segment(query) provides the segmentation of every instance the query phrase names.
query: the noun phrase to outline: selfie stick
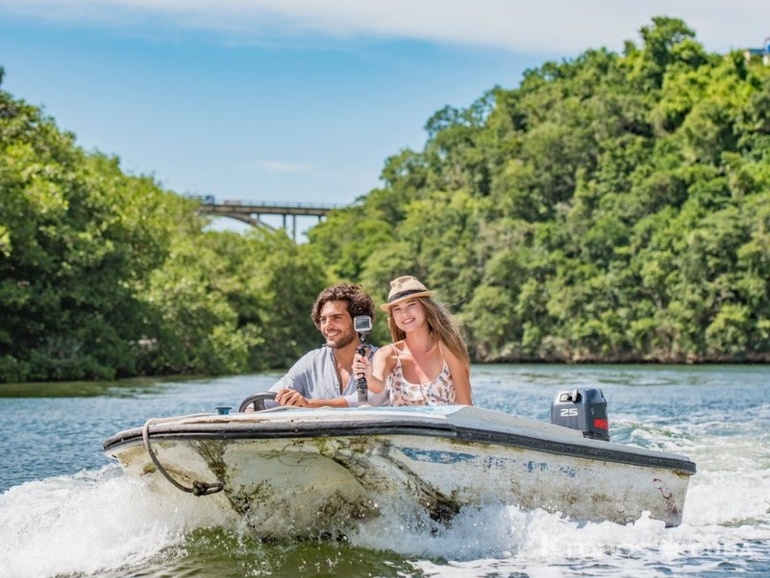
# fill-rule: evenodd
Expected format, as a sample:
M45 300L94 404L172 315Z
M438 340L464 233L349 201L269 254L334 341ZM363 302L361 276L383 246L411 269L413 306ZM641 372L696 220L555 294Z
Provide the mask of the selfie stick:
M357 384L358 400L359 404L363 404L368 403L368 387L366 377L365 375L357 379ZM364 331L359 332L361 343L357 349L357 353L363 357L366 357L366 346L365 341L367 332Z

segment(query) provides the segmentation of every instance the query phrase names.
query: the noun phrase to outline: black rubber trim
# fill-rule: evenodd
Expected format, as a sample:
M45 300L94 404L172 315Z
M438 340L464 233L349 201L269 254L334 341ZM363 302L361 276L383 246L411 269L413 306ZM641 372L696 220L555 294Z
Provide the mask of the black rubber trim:
M458 427L452 424L431 424L419 425L414 423L379 425L330 425L322 423L305 423L300 427L283 424L279 427L263 428L233 427L223 428L214 424L203 424L197 428L186 424L186 432L162 431L162 423L152 434L153 440L170 439L188 439L192 440L215 439L220 440L328 437L345 437L383 435L444 437L467 442L479 442L539 451L557 455L563 455L645 467L660 467L690 474L696 474L696 464L690 460L645 453L628 452L611 445L605 447L564 442L504 432L498 432ZM124 444L131 444L138 437L141 442L141 431L129 430L122 437L116 436L105 441L104 448L107 453ZM633 448L639 452L649 451L639 448ZM595 442L601 444L609 442Z

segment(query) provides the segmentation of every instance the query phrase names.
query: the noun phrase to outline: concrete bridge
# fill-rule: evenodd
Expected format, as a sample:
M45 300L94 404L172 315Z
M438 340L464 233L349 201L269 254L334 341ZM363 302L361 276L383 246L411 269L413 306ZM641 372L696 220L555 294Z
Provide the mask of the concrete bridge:
M326 216L328 212L339 207L330 204L289 203L280 201L272 202L267 201L259 202L232 200L226 200L218 203L213 195L189 197L201 201L198 213L231 218L252 226L275 230L275 228L262 220L263 215L277 215L282 217L283 221L282 228L288 231L287 220L291 218L292 237L296 242L297 232L297 217L316 217L319 222Z

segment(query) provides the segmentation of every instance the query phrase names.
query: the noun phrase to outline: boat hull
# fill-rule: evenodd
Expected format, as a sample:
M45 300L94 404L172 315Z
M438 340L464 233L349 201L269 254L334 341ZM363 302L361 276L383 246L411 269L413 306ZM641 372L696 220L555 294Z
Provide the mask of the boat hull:
M377 408L342 410L297 410L174 418L147 425L147 442L166 474L183 485L221 480L224 491L200 499L215 499L244 516L264 537L317 536L346 532L352 521L377 515L384 508L416 507L427 511L433 519L448 520L463 507L498 503L557 512L577 520L625 523L638 519L645 513L671 527L680 524L689 478L696 471L693 463L681 456L587 439L574 430L478 408L450 407L438 408ZM160 473L148 454L141 427L119 433L105 442L106 453L119 460L127 474L148 477L157 489L177 491Z

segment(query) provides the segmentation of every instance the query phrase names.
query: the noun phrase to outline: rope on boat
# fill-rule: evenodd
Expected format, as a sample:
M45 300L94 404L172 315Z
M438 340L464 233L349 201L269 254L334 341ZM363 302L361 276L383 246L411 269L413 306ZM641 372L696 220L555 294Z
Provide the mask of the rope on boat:
M187 487L172 478L160 462L150 444L150 426L155 420L150 418L143 427L142 434L145 448L155 466L168 481L178 489L187 493L191 493L196 496L210 495L222 491L224 487L224 483L220 480L215 483L209 483L197 481L192 481L192 487Z

